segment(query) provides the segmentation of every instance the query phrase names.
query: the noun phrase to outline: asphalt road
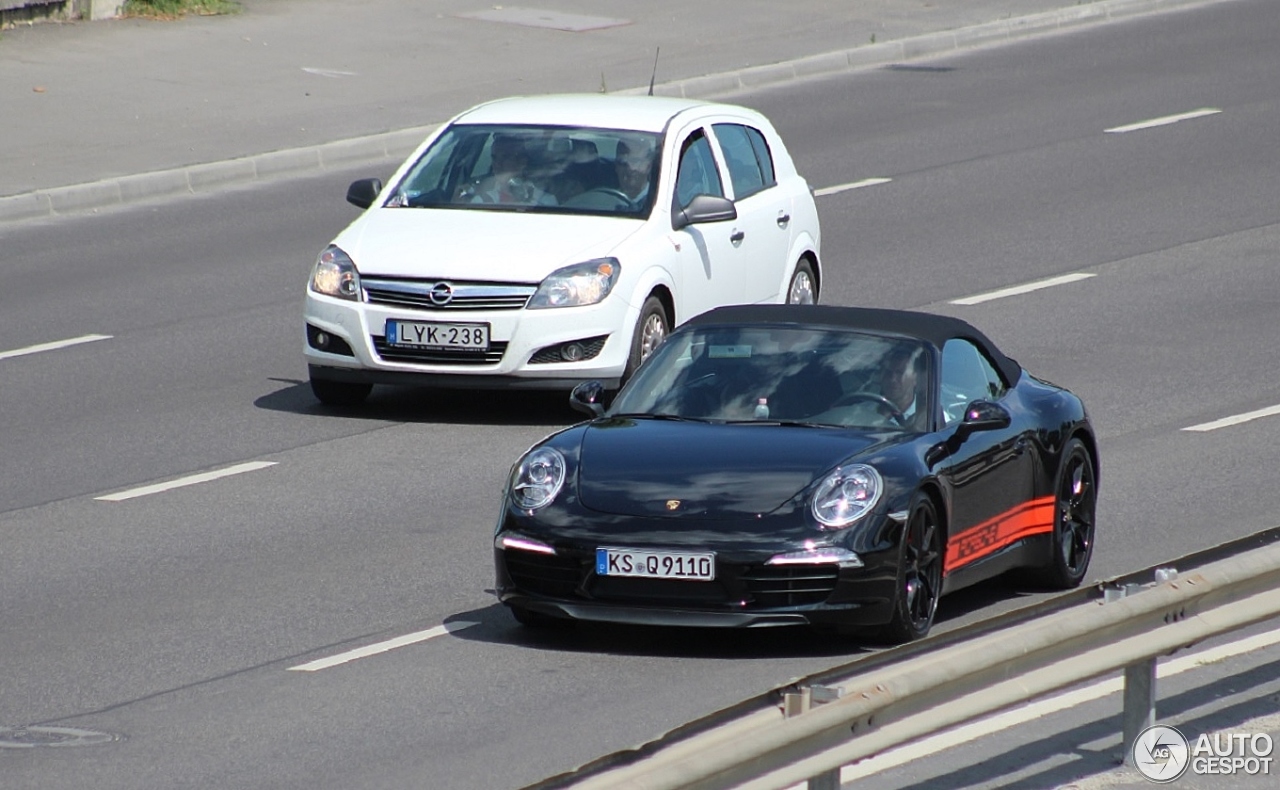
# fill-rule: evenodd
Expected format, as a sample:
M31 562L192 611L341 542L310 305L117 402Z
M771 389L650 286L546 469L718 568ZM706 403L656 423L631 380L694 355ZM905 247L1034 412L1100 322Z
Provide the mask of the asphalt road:
M558 396L377 391L360 416L334 416L312 402L301 357L300 293L314 255L355 211L342 200L349 179L390 173L393 161L366 169L95 216L4 227L0 317L0 726L62 726L115 736L113 741L67 748L0 749L0 788L519 787L856 655L861 648L800 633L585 630L560 636L527 635L492 600L489 538L507 465L539 436L574 419ZM1273 482L1280 422L1275 416L1204 432L1184 429L1280 404L1280 307L1276 85L1280 84L1280 14L1261 0L1138 19L980 52L732 97L774 117L801 170L819 189L885 177L889 182L820 196L830 303L908 307L954 313L974 322L1027 367L1084 395L1100 431L1103 457L1098 550L1090 578L1105 578L1275 525L1280 496ZM943 602L940 629L975 621L1026 602L997 584ZM97 498L253 461L273 464L221 479L113 502ZM290 671L316 660L413 633L423 642L315 671ZM1067 274L1088 277L973 305L952 301ZM1204 109L1221 111L1128 133L1109 130ZM17 357L10 352L66 338L86 342Z

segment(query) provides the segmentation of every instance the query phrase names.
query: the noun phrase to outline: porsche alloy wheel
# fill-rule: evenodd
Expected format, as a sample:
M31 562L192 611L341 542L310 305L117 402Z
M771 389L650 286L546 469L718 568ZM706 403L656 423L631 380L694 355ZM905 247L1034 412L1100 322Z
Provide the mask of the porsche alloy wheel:
M786 302L788 304L817 304L818 290L815 276L810 262L802 257L797 263L796 268L789 285Z
M1096 489L1096 476L1091 456L1080 439L1071 439L1064 448L1055 491L1055 513L1053 559L1049 569L1048 584L1055 589L1070 589L1079 585L1086 574L1091 557L1095 533Z
M932 626L941 592L942 550L942 528L933 501L923 493L917 492L904 533L893 618L885 628L884 635L888 641L895 643L908 642L925 637Z

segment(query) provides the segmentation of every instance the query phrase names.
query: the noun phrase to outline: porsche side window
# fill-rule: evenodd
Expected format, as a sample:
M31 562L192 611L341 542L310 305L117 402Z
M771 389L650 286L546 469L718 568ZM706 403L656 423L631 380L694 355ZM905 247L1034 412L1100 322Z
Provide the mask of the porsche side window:
M685 139L680 157L675 189L677 203L680 208L686 208L695 196L702 194L723 197L723 189L710 144L704 133L700 129Z
M963 415L966 405L977 399L997 400L1003 396L1007 389L994 367L973 343L959 339L953 339L946 342L943 349L941 367L941 400L945 424L949 426L959 421Z
M723 123L712 126L725 158L734 192L735 199L741 199L757 193L776 184L772 161L764 137L758 130L738 124Z

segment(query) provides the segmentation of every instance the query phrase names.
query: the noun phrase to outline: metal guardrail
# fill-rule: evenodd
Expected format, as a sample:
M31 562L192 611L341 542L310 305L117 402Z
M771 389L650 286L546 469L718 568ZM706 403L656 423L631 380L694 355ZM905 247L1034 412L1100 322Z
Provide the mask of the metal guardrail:
M808 781L811 788L836 788L841 766L978 717L1123 668L1126 678L1124 729L1126 747L1154 717L1155 660L1213 636L1280 616L1280 531L1279 527L1061 596L1005 616L880 653L806 678L680 728L642 747L609 755L573 771L530 786L527 790L644 788L648 790L777 789Z

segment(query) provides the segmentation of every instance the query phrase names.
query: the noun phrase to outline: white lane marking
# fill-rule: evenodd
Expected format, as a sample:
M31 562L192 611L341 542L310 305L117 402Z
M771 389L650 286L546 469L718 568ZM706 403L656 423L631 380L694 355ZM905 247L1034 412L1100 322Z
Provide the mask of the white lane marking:
M889 183L893 180L889 178L869 178L855 182L827 187L814 190L814 196L818 197L830 195L850 190Z
M939 753L945 749L971 742L980 738L1123 690L1123 677L1114 677L1085 687L1030 703L1022 707L974 721L902 746L893 748L842 769L840 777L842 784ZM1280 630L1275 630L1157 664L1157 677L1165 678L1256 650L1280 644Z
M244 473L258 470L276 465L277 462L250 462L210 472L193 475L157 484L137 488L95 498L96 500L117 502L153 494Z
M314 672L409 645L419 643L430 639L477 625L479 623L467 621L454 621L428 630L410 634L343 653L327 658L319 659L300 665L287 668L292 671Z
M1124 133L1157 127L1176 123L1182 121L1221 113L1222 109L1212 108L1203 108L1190 112L1157 118L1103 130L1107 133Z
M337 70L312 67L301 67L304 72L319 76L330 78L341 78L351 76L356 76L355 72Z
M1181 430L1185 431L1205 432L1236 425L1264 417L1280 415L1280 405L1270 407L1205 423L1187 427Z
M949 303L957 305L974 305L1001 298L1023 294L1050 287L1066 284L1094 277L1097 275L1090 273L1075 273L998 290L954 300Z
M45 343L4 352L0 352L0 359L5 359L43 352L101 340L109 339L113 336L107 335L92 334L70 339Z

